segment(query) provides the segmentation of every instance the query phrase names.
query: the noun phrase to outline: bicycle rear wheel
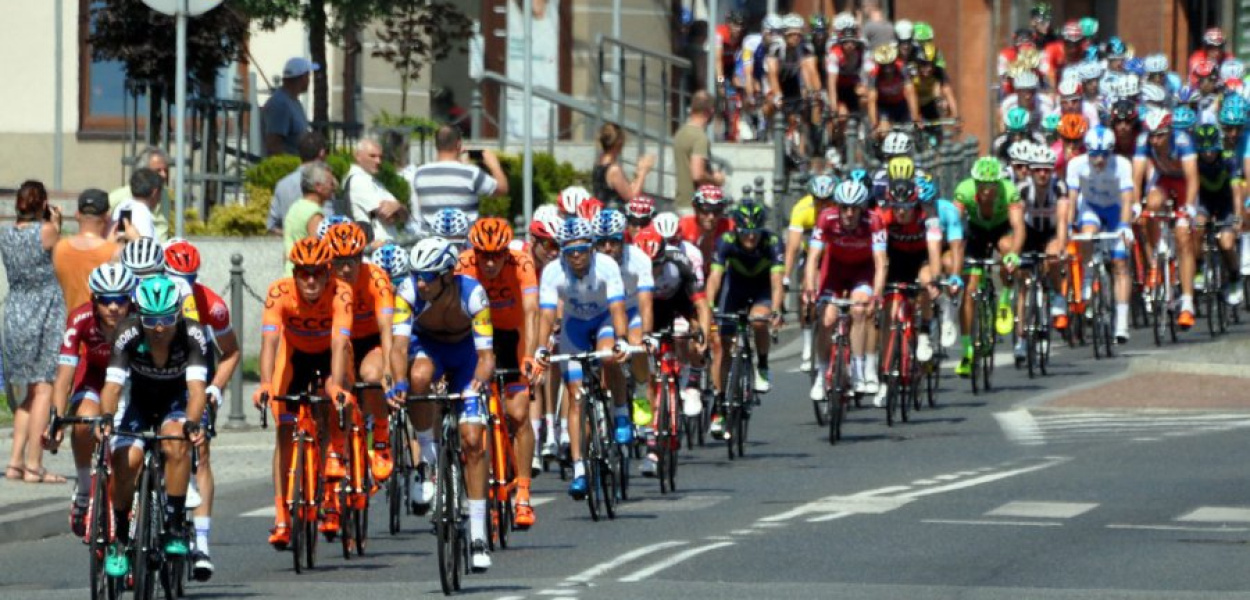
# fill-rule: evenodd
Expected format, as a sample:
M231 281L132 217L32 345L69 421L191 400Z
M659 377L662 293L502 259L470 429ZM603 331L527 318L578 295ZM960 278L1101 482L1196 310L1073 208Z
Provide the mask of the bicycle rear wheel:
M436 500L436 534L438 538L438 548L439 570L441 587L444 595L451 595L458 586L460 561L459 518L459 508L457 504L454 461L449 444L444 444L440 451L438 467L438 482Z
M620 498L619 493L624 475L623 466L626 462L620 447L613 444L609 448L608 455L605 459L602 471L604 476L603 485L603 498L604 510L610 521L615 519Z
M735 440L738 430L738 425L741 418L742 405L747 401L744 397L745 391L743 384L743 379L740 374L744 369L744 360L740 357L734 357L732 361L728 381L729 388L725 399L723 423L726 436L726 442L728 457L732 461L735 457Z
M304 556L303 543L305 515L304 511L305 481L305 442L302 438L296 441L293 457L295 461L290 479L291 486L287 494L294 500L288 506L289 520L290 548L292 555L294 572L298 574L302 572L302 561Z
M110 523L112 508L108 500L106 478L103 473L93 473L91 480L91 498L89 508L88 530L90 559L89 563L92 600L102 600L116 596L110 593L113 587L109 577L104 570L104 561L109 543Z
M138 498L139 502L135 510L136 531L132 533L132 544L135 554L133 563L134 583L134 593L136 600L152 600L155 596L156 579L160 568L160 510L155 478L158 476L151 472L151 461L145 459Z

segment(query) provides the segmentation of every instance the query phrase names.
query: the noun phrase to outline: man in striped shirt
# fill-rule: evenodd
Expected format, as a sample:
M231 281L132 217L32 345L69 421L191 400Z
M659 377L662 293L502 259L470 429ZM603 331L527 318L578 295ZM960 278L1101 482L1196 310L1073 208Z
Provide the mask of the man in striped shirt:
M507 178L495 154L489 150L467 151L463 149L460 129L450 125L443 125L436 133L436 160L421 166L415 170L412 183L417 209L421 217L420 224L425 229L431 218L444 208L456 208L462 210L472 221L478 217L480 198L484 196L506 197L509 193Z

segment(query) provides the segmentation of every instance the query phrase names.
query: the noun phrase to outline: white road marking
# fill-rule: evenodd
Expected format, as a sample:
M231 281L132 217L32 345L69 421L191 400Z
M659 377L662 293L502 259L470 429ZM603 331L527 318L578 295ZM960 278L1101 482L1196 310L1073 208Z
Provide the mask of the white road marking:
M539 595L548 596L553 596L565 598L575 597L577 592L573 590L561 589L548 589L535 592Z
M1010 411L993 413L995 418L1009 440L1020 444L1037 445L1044 444L1044 434L1029 411L1022 409Z
M1097 503L1046 502L1028 501L1015 501L1003 505L985 513L985 516L1066 519L1074 518L1097 507Z
M990 473L977 477L940 486L928 488L900 494L895 498L904 498L911 499L968 488L1048 468L1069 461L1069 457L1043 457L1044 462L1037 464L1010 470Z
M674 547L688 544L688 541L677 541L673 540L659 543L639 548L621 555L611 560L596 565L578 574L566 579L566 581L581 583L590 581L613 569L654 552Z
M1050 521L1019 521L997 520L971 520L949 519L922 519L921 522L935 524L981 525L1025 526L1042 527L1053 527L1062 526L1062 523Z
M735 542L719 542L711 545L688 549L651 566L640 570L618 580L628 583L640 581L649 577L659 572L704 553L724 547L735 545Z
M239 517L267 517L271 518L276 516L275 505L269 505L264 507L240 514Z
M808 523L825 522L830 521L851 516L857 513L831 513L831 514L810 518L806 520Z
M1166 525L1113 524L1108 524L1105 528L1112 529L1135 530L1168 531L1181 531L1198 532L1221 533L1237 533L1250 531L1249 527L1209 527Z
M1244 507L1227 507L1210 506L1199 508L1176 519L1182 522L1245 522L1250 523L1250 508Z

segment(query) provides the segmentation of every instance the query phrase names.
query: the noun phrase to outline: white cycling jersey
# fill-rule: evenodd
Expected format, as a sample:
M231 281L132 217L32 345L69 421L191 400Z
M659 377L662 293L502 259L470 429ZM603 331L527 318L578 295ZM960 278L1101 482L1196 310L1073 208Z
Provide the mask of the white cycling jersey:
M1118 155L1110 156L1108 165L1100 171L1094 169L1090 164L1088 155L1081 155L1068 162L1066 173L1066 182L1069 190L1077 192L1078 207L1087 205L1103 208L1120 205L1122 192L1133 191L1132 166L1128 159Z
M603 254L595 253L588 271L584 277L576 277L567 266L564 259L553 261L544 268L541 278L539 296L540 309L556 309L559 301L564 300L564 319L573 318L583 320L595 319L607 313L610 303L625 301L625 290L620 268L612 258Z
M704 259L702 253L697 246L690 242L685 240L681 240L681 248L689 259L694 269L697 278L700 285L704 285Z
M655 287L650 258L637 245L627 244L622 247L622 259L619 265L624 288L626 309L636 309L638 305L638 293L643 292L653 292Z

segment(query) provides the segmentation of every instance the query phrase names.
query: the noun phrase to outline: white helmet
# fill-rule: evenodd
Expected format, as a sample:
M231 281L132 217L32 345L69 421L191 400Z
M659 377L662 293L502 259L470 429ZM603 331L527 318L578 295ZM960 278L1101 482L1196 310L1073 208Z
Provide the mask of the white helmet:
M91 272L88 283L90 291L95 295L114 295L123 294L130 295L137 285L137 280L131 271L122 264L114 263L106 263L97 267Z
M867 204L869 193L867 189L863 184L856 180L849 179L840 183L835 190L834 195L834 201L839 205L852 207L859 206L861 207Z
M836 33L850 29L855 29L857 26L857 22L853 14L847 12L843 12L836 15L833 22L833 28Z
M344 215L332 215L323 219L318 226L316 236L319 239L324 238L329 228L335 225L343 223L352 223L353 221L348 217Z
M1080 96L1081 92L1081 86L1080 82L1073 79L1064 79L1059 83L1058 88L1059 95L1062 97Z
M1100 79L1102 77L1104 70L1101 64L1095 61L1088 61L1082 63L1079 67L1082 80Z
M658 214L653 218L652 223L658 234L667 241L677 237L679 230L680 217L675 213L671 212L663 212Z
M1133 75L1122 75L1118 78L1121 92L1121 97L1131 97L1139 95L1141 92L1139 82L1137 77Z
M1033 89L1037 89L1039 82L1037 74L1031 70L1027 70L1019 73L1014 76L1012 80L1012 87L1017 90Z
M791 13L783 17L782 20L783 28L787 31L804 31L804 20L799 14Z
M623 236L627 227L628 223L626 216L620 211L613 209L604 209L593 219L592 224L593 232L596 238L610 238Z
M441 273L449 270L454 267L458 259L456 247L453 243L440 237L432 237L419 241L410 252L410 270L417 273L428 272Z
M161 245L152 238L144 237L128 243L123 250L121 261L136 277L146 277L159 274L164 272L164 254Z
M764 17L762 24L762 29L767 32L776 32L781 30L785 27L781 17L773 12Z
M913 38L914 32L914 28L912 23L910 20L902 19L895 23L895 34L898 41L902 42L909 41Z
M1008 156L1012 163L1030 163L1033 151L1034 143L1028 140L1021 140L1010 145L1008 149Z
M907 155L912 153L913 149L913 145L911 137L903 131L891 131L883 141L882 150L886 155Z
M1241 79L1245 71L1245 66L1242 61L1234 58L1225 59L1220 65L1219 70L1219 75L1221 80L1237 79Z
M1030 160L1030 165L1053 168L1057 160L1057 156L1053 149L1048 146L1035 144Z
M1143 102L1148 103L1161 104L1166 101L1166 91L1160 86L1150 83L1146 83L1141 86L1141 94Z
M553 204L543 204L535 209L532 215L532 222L540 223L547 234L553 237L558 233L563 223L564 219L560 214L560 210ZM533 231L532 225L530 230Z
M1149 55L1144 58L1144 69L1146 73L1164 73L1168 71L1169 63L1167 56L1159 53Z
M560 194L558 203L561 211L567 216L576 216L578 213L578 209L582 203L592 197L590 193L586 188L579 186L571 186L564 189Z

